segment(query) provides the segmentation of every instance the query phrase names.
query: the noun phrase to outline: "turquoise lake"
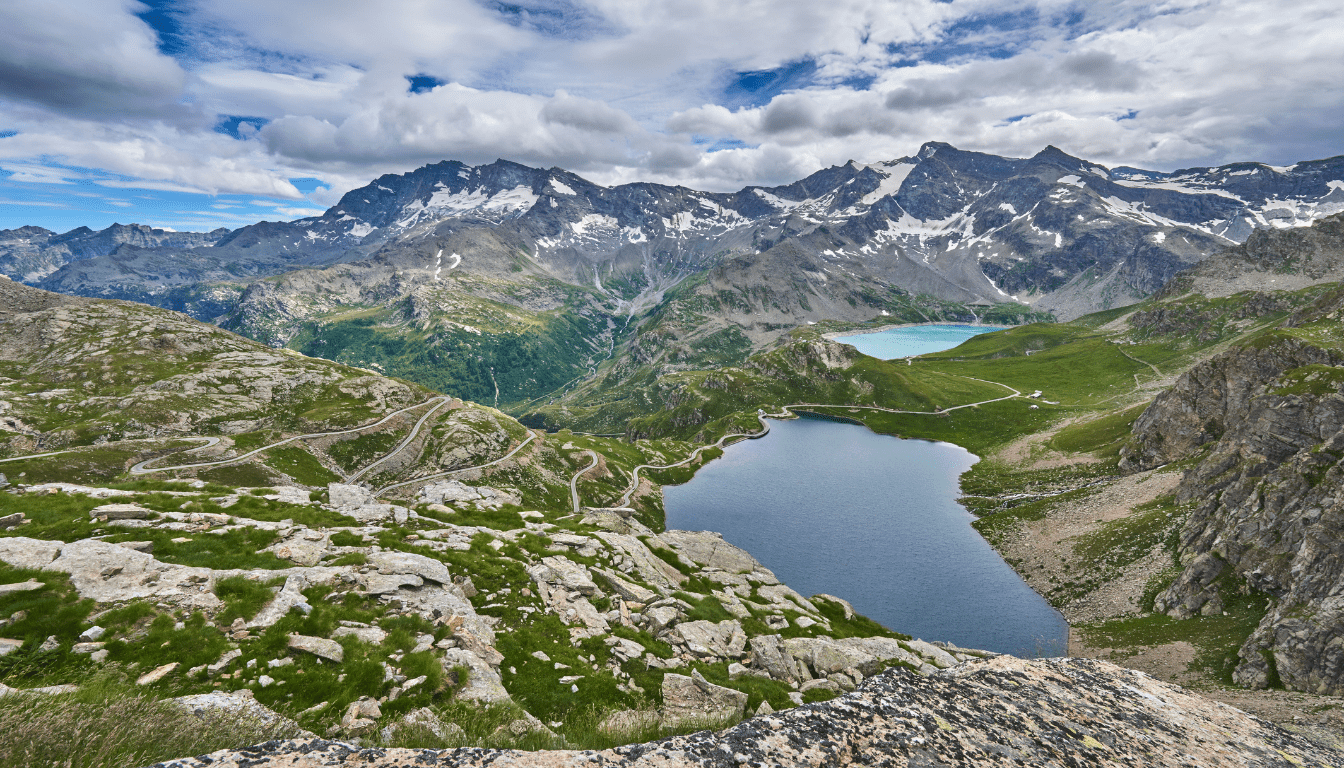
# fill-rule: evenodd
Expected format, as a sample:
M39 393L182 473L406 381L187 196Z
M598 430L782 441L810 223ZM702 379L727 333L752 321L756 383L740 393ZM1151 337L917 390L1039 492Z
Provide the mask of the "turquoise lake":
M956 502L959 476L977 460L971 453L951 444L881 436L861 426L807 417L771 423L770 435L728 446L722 457L704 466L687 485L664 487L667 528L716 531L770 568L783 581L804 595L827 593L849 600L858 611L894 630L926 639L1023 656L1064 655L1068 628L1062 616L1024 582L970 525L974 517Z
M863 353L875 358L888 360L937 352L953 348L974 336L1003 329L999 326L945 325L921 325L888 329L880 332L847 335L834 337L835 341L851 345Z

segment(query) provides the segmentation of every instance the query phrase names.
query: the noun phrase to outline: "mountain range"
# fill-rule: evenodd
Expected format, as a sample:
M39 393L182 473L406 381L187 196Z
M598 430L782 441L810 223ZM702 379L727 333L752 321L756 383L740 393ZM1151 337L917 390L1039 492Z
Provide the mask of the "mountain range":
M735 364L778 341L791 328L822 321L988 320L1070 319L1091 311L1131 304L1155 292L1174 275L1257 231L1300 227L1344 208L1344 156L1280 168L1251 162L1162 173L1124 167L1109 169L1048 147L1029 159L1011 159L928 142L914 157L865 165L849 161L787 185L718 193L647 183L603 187L561 169L542 170L504 161L474 167L450 160L378 179L345 195L321 216L203 233L176 233L134 225L56 234L36 227L0 231L0 273L58 293L134 300L185 312L263 342L380 370L457 394L508 406L556 392L628 348L637 363L668 371Z

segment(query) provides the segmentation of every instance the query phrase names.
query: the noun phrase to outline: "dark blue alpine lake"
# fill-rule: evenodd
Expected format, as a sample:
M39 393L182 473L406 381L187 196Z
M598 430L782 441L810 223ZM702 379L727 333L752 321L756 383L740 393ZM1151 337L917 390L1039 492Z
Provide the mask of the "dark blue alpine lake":
M730 542L745 549L801 594L829 593L851 601L858 611L894 630L922 638L1023 656L1064 655L1067 643L1066 621L1022 580L970 525L974 517L957 503L959 477L977 458L957 445L879 435L862 426L806 417L797 420L773 421L770 435L728 446L722 457L702 467L687 485L664 487L667 528L718 531Z

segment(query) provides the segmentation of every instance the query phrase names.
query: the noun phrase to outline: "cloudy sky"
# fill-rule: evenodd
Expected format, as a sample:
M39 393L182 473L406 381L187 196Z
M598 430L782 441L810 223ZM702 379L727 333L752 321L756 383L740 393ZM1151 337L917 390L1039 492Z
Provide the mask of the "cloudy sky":
M1283 164L1344 154L1344 5L1337 0L1198 0L1077 2L989 0L152 0L5 0L0 5L0 229L35 223L53 229L138 222L192 231L312 215L376 176L446 159L477 163L500 159L570 169L602 184L647 179L713 190L789 182L827 165L899 158L931 140L1002 155L1030 156L1049 144L1098 163L1163 170L1244 160Z

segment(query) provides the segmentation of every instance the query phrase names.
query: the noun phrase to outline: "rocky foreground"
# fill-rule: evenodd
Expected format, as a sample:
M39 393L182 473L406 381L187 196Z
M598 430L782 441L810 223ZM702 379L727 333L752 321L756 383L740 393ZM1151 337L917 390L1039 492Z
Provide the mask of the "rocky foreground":
M1344 753L1324 748L1233 708L1200 697L1136 671L1093 660L1069 659L1030 661L1002 656L971 661L925 677L894 669L867 680L857 691L833 700L758 717L716 734L708 731L603 751L552 751L360 749L342 742L317 740L283 741L158 764L167 768L254 768L306 768L318 766L547 766L833 766L856 765L907 766L1113 766L1344 766Z

